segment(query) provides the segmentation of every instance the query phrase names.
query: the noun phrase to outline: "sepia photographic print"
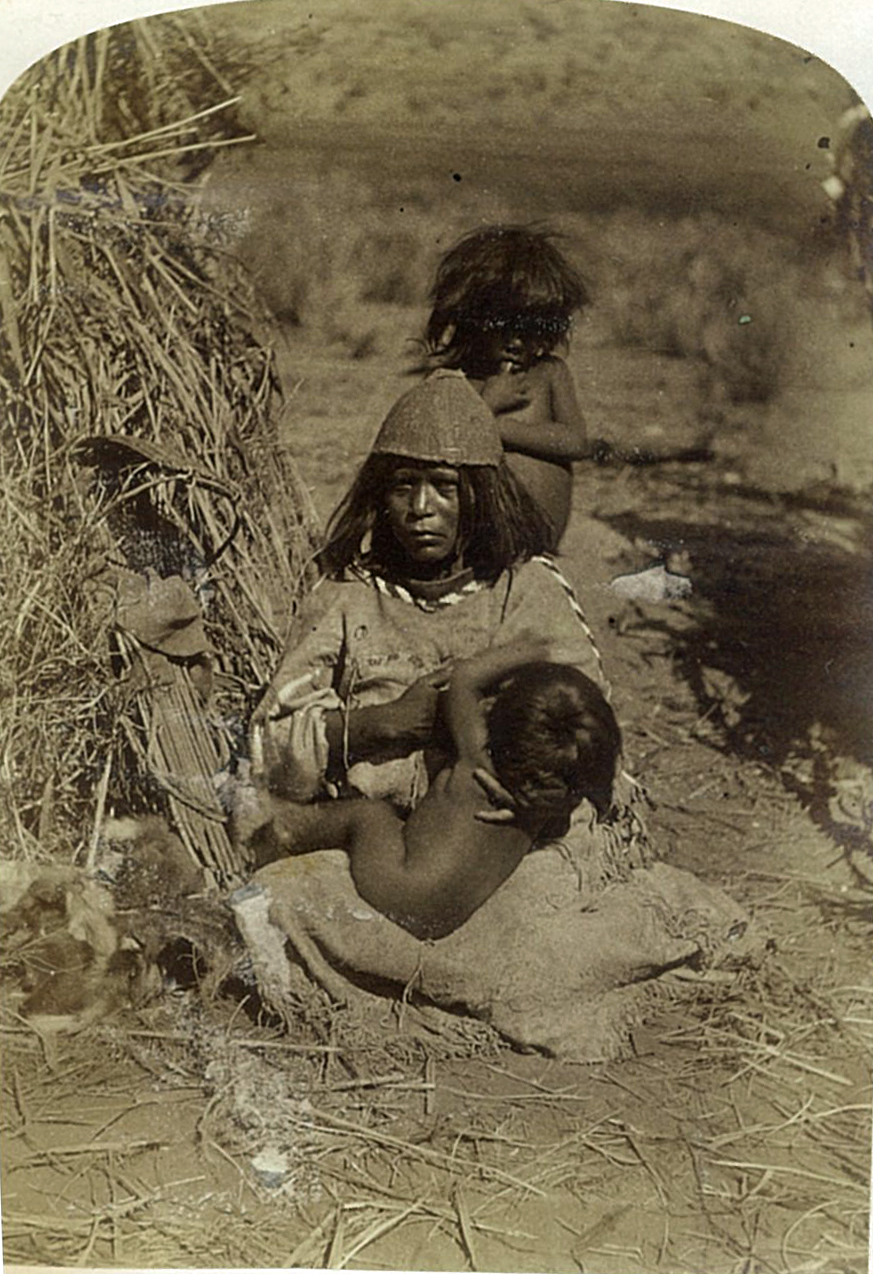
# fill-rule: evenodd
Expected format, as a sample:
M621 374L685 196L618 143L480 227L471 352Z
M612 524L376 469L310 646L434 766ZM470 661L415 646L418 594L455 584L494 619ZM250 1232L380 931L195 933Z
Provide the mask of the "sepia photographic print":
M816 52L746 24L622 0L239 0L81 26L17 77L0 98L0 1006L2 1249L8 1267L281 1268L700 1274L860 1274L869 1264L873 787L873 125L863 92Z

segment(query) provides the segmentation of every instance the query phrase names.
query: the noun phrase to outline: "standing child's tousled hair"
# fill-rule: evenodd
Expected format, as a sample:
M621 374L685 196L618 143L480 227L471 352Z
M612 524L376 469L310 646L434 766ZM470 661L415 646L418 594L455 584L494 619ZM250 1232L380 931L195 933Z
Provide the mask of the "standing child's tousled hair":
M554 244L555 235L547 230L517 225L495 225L468 233L441 259L429 297L433 307L424 334L430 364L459 369L474 375L486 361L495 337L509 330L538 358L549 354L567 340L574 314L588 304L588 293L582 278Z

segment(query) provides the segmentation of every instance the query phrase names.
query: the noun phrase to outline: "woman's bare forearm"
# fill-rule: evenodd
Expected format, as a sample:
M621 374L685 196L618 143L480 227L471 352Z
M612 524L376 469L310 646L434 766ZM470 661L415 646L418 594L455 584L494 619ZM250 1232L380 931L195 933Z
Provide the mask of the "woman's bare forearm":
M421 677L410 685L395 700L382 704L365 706L347 711L338 709L325 714L325 726L329 751L329 772L340 773L349 765L366 760L381 761L403 757L426 746L431 740L436 719L439 696L448 681L448 670L441 667Z
M347 711L339 709L325 713L325 727L330 759L329 770L335 772L359 761L365 761L384 753L387 746L395 746L393 723L389 705L373 705Z

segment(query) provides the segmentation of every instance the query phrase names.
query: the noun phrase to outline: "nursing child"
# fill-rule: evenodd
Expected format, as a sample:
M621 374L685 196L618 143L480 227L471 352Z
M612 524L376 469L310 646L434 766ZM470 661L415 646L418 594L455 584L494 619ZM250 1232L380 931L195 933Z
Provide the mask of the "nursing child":
M299 804L264 794L259 807L264 822L250 833L249 847L255 867L280 858L324 848L343 848L349 853L351 874L359 894L372 906L419 938L440 938L457 929L505 881L536 842L547 841L566 832L572 811L586 798L600 818L609 812L620 749L620 733L612 711L598 687L576 668L538 660L546 643L525 640L492 649L454 666L444 698L444 714L455 754L454 759L437 773L423 799L404 822L388 802L362 798ZM483 788L508 793L513 807L483 812ZM484 696L497 691L492 708L486 713Z

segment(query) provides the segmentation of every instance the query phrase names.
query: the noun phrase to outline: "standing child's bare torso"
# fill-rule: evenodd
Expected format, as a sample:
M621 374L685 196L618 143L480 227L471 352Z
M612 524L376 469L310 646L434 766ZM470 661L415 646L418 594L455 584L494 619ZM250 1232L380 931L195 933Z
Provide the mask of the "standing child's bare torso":
M572 495L572 465L568 462L551 461L520 453L507 453L507 463L548 518L554 530L554 539L550 547L556 549L569 521Z
M506 448L506 462L548 518L555 532L552 548L556 547L566 528L570 515L572 492L572 465L570 461L563 461ZM522 404L498 415L499 421L523 421L527 423L546 426L555 419L552 389L553 368L551 359L543 359L525 370L512 373L512 380ZM486 383L483 379L471 379L471 384L480 392Z

